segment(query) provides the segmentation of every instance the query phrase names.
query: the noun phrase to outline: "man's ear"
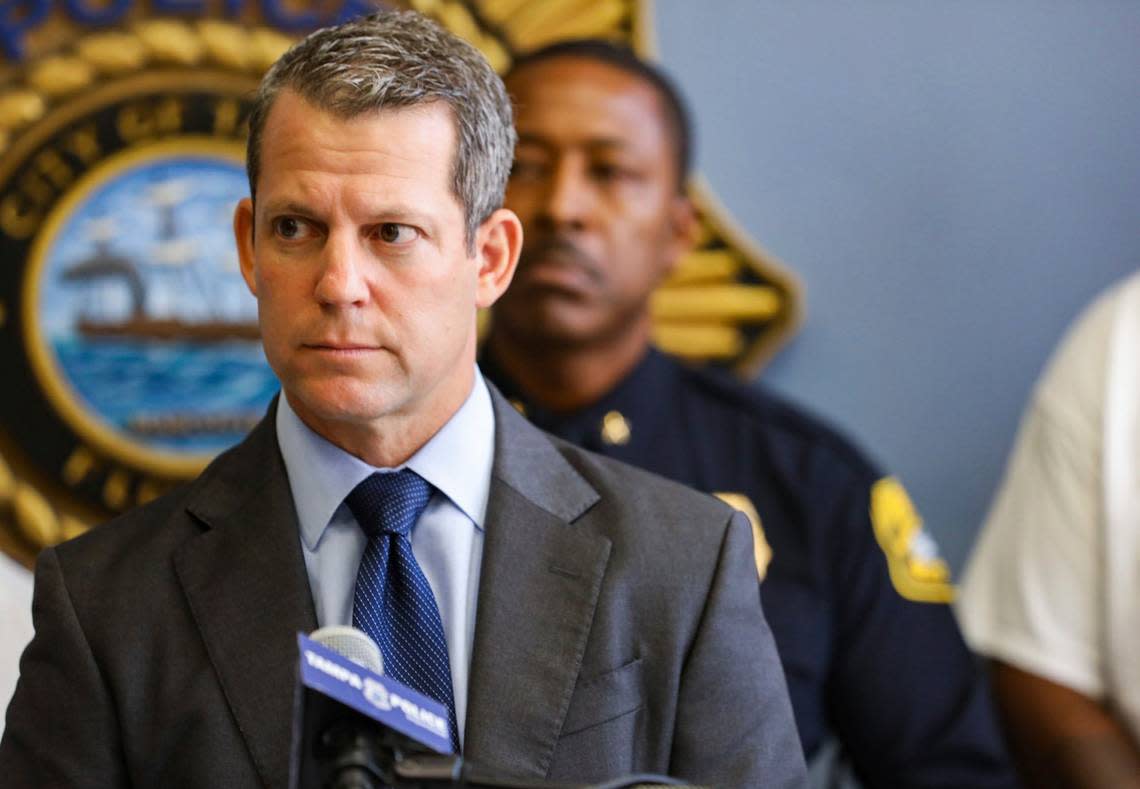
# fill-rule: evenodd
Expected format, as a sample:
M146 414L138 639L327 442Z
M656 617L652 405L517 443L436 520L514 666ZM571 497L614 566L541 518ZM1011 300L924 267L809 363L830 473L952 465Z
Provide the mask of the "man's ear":
M670 204L668 217L669 225L667 229L669 236L666 243L665 268L664 276L671 274L684 255L690 251L696 242L700 229L696 209L687 195L680 193L673 197Z
M476 306L480 309L490 307L499 298L509 285L516 269L522 246L523 232L521 222L514 212L500 207L478 228L475 245L475 256L478 266L476 293Z
M254 209L252 200L244 197L235 208L233 220L233 228L241 272L249 290L256 298L257 294L256 279L254 269Z

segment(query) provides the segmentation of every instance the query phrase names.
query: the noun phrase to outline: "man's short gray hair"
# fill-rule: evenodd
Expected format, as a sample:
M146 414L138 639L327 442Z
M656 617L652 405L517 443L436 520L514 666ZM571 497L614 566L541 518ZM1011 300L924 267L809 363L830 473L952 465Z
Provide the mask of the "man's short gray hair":
M265 122L280 90L290 89L314 106L345 119L380 110L404 108L441 101L450 106L456 123L457 147L452 164L452 190L464 210L466 243L471 250L477 228L502 204L517 137L513 125L511 103L501 79L477 49L421 15L411 11L382 11L344 24L315 31L289 49L268 71L259 87L249 119L247 167L251 195L255 198L260 166L260 148Z

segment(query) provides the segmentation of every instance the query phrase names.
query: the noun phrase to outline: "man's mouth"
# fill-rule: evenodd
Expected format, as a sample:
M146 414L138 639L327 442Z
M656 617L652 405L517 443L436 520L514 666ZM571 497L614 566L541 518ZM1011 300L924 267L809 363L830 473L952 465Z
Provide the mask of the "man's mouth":
M371 343L364 343L348 341L328 340L317 340L302 343L303 349L320 353L331 356L340 356L345 357L360 356L379 351L381 347Z
M570 241L556 239L548 241L542 241L528 249L524 249L517 277L529 286L544 287L560 290L581 291L595 288L603 277L594 260Z

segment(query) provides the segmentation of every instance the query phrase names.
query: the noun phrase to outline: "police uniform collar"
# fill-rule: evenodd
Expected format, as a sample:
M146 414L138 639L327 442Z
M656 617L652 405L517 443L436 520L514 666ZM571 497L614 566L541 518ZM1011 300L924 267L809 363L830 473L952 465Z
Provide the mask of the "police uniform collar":
M495 382L507 398L535 425L562 438L590 449L620 455L622 446L655 434L661 420L665 419L677 378L676 363L651 346L635 367L614 388L591 405L569 412L551 411L534 402L504 370L496 364L490 354L484 354L479 365L489 379Z

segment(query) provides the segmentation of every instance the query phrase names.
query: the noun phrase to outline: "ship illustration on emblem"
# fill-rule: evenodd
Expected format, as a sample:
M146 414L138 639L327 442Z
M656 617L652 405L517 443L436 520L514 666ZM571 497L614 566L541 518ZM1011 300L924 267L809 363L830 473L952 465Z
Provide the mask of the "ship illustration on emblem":
M37 370L50 392L82 415L74 427L96 445L112 452L153 455L146 462L201 460L237 442L261 416L278 386L261 353L254 301L241 277L229 227L234 204L248 192L240 160L177 153L170 144L145 148L107 162L74 190L74 208L48 220L47 232L31 256L33 323L28 328Z
M170 180L153 185L146 193L150 204L159 212L159 231L146 257L138 258L117 254L113 247L120 233L114 216L88 220L87 231L93 247L87 257L61 271L60 281L82 288L84 297L75 326L77 333L87 339L112 338L169 341L217 342L231 339L256 340L259 335L255 315L242 316L249 304L244 295L244 282L236 275L236 260L232 254L218 257L202 257L203 240L179 234L177 208L184 207L191 180L201 180L201 169L181 180ZM223 200L217 213L220 227L224 227L233 190L223 181ZM187 305L199 305L199 315L181 315ZM183 292L183 299L158 296L159 291ZM236 314L227 315L226 307L237 307ZM165 307L170 315L153 314ZM234 265L216 265L224 259Z

